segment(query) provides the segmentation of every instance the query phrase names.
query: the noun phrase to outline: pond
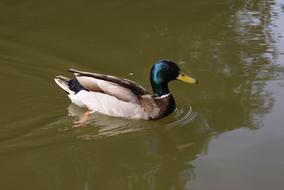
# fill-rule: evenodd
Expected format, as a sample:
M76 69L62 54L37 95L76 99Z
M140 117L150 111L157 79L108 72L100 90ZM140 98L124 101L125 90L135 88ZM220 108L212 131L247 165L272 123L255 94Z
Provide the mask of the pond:
M5 190L24 189L34 190L131 189L165 189L240 190L282 189L284 185L284 130L283 126L284 100L284 2L280 0L245 0L241 1L227 0L182 0L177 2L172 0L122 1L86 1L64 0L37 1L1 0L0 5L0 78L1 83L0 136L0 187ZM173 60L185 71L199 80L199 85L189 85L179 82L171 82L169 88L175 98L177 107L172 114L158 121L129 120L96 114L92 114L88 122L77 127L73 125L86 110L71 104L66 95L54 82L53 78L59 74L71 77L68 67L93 72L104 73L122 77L138 82L151 91L149 80L149 72L153 63L160 59Z

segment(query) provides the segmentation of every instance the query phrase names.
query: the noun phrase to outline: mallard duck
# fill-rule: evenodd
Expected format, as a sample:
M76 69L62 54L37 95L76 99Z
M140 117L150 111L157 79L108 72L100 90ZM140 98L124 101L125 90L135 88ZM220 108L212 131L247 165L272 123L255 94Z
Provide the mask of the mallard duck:
M168 115L175 110L175 101L168 88L168 82L177 79L192 84L197 84L197 80L188 76L179 70L181 69L174 62L162 60L164 61L159 61L152 66L150 74L150 80L153 91L153 96L147 90L137 83L130 80L109 75L87 72L81 71L74 69L69 69L70 72L74 73L76 79L70 79L63 76L55 76L55 82L65 91L66 91L71 102L81 107L85 107L91 111L86 112L86 116L93 112L97 112L111 116L135 119L154 120L159 119Z

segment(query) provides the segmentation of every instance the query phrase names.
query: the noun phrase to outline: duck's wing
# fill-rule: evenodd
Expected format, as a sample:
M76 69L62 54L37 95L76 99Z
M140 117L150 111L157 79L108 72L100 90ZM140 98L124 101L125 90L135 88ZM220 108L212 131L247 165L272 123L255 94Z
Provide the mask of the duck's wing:
M113 96L124 101L126 101L138 103L141 96L149 94L147 90L140 85L133 81L126 79L113 76L109 75L94 73L81 71L74 69L69 69L69 71L75 74L76 78L82 86L88 90L92 91L105 93Z

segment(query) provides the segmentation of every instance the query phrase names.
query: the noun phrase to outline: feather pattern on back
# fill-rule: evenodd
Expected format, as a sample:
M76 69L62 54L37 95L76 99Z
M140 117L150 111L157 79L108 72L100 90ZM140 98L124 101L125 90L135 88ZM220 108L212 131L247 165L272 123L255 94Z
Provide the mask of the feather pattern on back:
M103 80L111 82L117 84L130 90L135 94L138 95L142 95L149 94L147 90L140 85L133 81L127 79L116 77L114 76L101 74L88 72L81 71L74 69L69 69L69 71L75 73L76 76L87 76Z
M77 75L76 78L82 86L90 91L99 92L107 94L115 97L121 100L129 102L138 103L138 96L135 94L130 90L122 86L115 83L99 79L87 76L85 76Z

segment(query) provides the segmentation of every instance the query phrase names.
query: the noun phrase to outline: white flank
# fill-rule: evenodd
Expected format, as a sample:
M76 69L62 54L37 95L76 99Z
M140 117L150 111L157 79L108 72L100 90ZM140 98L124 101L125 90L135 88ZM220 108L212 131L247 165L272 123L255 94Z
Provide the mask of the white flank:
M71 94L70 93L69 97L73 103L81 107L85 107L92 111L97 112L108 115L118 117L123 117L135 119L149 119L150 115L138 104L122 101L112 96L105 94L97 92L92 92L83 90L82 90L75 95Z

